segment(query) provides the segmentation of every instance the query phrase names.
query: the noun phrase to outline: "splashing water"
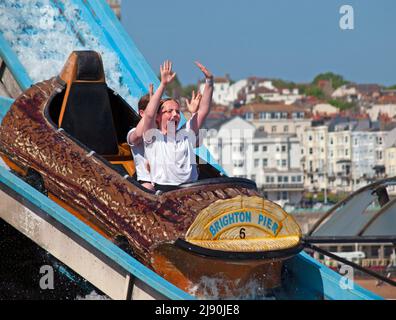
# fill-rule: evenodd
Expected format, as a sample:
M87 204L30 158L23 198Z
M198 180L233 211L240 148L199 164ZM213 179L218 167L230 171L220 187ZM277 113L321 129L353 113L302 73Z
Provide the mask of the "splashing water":
M266 300L275 299L275 297L271 296L271 291L262 286L261 281L251 280L243 284L242 285L241 280L227 280L221 277L211 277L203 276L197 284L190 288L189 293L200 298L210 300L228 299L249 300L264 299Z
M92 292L84 296L79 295L74 299L77 300L111 300L108 296L100 294L95 291L92 291Z
M95 50L101 54L105 70L106 80L110 88L118 92L130 105L136 103L138 97L132 97L128 88L122 81L121 65L118 56L108 48L104 46L94 34L89 25L82 18L80 9L68 1L60 0L25 0L21 1L0 0L0 31L18 57L27 72L34 83L51 78L60 72L70 53L74 50ZM55 1L58 7L54 5Z

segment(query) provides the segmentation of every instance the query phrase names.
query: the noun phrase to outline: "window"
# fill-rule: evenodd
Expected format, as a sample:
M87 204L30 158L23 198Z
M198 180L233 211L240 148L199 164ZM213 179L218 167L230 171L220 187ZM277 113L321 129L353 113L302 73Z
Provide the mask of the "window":
M254 162L254 166L256 169L259 165L259 159L255 159Z
M286 152L287 150L286 151L286 146L284 145L283 144L281 148L282 152Z
M266 178L266 183L270 183L271 181L270 177L268 175Z
M330 144L333 144L333 138L330 139Z
M240 161L234 161L234 167L236 167L240 168L244 166L244 161L242 160L238 160Z
M349 152L348 153L348 149L345 149L345 156L348 156Z
M277 181L279 182L277 183L282 183L282 176L278 176Z
M267 160L266 158L262 160L263 167L267 167L268 165L268 158Z
M266 113L264 112L260 112L259 115L259 119L264 120L262 119L266 119Z
M302 178L301 180L301 176L297 176L296 179L297 177L297 182L301 182Z
M263 152L267 152L267 146L263 146L262 149Z
M309 148L309 154L313 154L313 148Z
M291 179L292 182L296 182L296 176L292 176Z
M287 160L286 159L282 159L282 167L286 167L287 165Z
M289 127L290 126L286 125L285 124L283 132L287 133L289 131Z
M345 139L345 143L348 143L348 136L345 136L344 141Z
M251 175L251 180L255 181L256 179L256 175Z
M308 138L310 142L311 140L312 142L312 136L310 134Z
M274 133L277 131L276 128L277 130L276 126L272 126L271 128L271 132Z
M286 183L290 182L289 181L288 177L289 178L288 176L284 176L283 181Z
M258 145L254 145L254 151L257 152L259 151L259 146Z
M247 112L245 115L245 120L253 120L253 113L251 112Z
M264 198L266 198L267 200L268 196L268 192L264 192Z
M287 200L288 198L288 193L285 191L283 191L282 194L282 200Z

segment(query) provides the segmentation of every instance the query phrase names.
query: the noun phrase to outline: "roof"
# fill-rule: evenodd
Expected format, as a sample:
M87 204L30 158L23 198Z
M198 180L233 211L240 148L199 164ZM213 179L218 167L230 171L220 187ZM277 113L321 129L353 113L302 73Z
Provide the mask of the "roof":
M336 238L349 237L355 237L363 239L366 237L396 237L396 199L389 199L386 189L387 186L396 185L396 178L389 178L378 181L359 190L350 195L327 212L313 227L308 234L314 237L332 237Z
M266 93L278 93L278 90L270 89L266 87L259 87L257 88L251 92L250 93L260 94L261 92L261 94Z
M356 88L357 91L363 94L370 95L374 93L375 92L379 92L381 91L381 87L377 84L349 84L345 86L347 87L345 88Z
M226 77L214 77L214 83L229 83L230 81L231 80Z
M382 96L377 99L376 103L379 104L396 104L396 96L388 95L384 95L386 96Z
M306 112L306 109L302 107L298 107L294 105L288 105L280 103L267 104L265 103L255 103L251 104L245 105L240 108L240 111L243 115L243 113L252 112L254 113L259 112L289 112L287 113L296 112Z
M232 118L223 118L221 119L207 118L204 123L202 127L204 129L214 129L219 130L222 125L227 122L234 118L234 117Z

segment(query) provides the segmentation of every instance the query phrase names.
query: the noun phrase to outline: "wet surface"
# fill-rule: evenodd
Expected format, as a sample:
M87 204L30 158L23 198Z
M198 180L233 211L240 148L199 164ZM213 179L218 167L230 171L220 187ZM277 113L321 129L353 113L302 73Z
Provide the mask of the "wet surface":
M58 300L91 299L97 299L105 297L102 293L85 280L57 260L15 229L0 219L0 252L1 256L0 271L0 299L5 300L49 300L54 299ZM43 270L41 274L39 270L44 266L49 266L44 270L53 269L53 289L43 289L39 286L44 284L50 287L49 277L50 273Z

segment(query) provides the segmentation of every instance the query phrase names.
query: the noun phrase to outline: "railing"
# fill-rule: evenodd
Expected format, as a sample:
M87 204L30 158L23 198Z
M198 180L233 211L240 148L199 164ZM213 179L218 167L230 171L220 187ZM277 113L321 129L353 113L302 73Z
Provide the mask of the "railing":
M301 182L301 184L295 184L289 183L291 184L283 183L281 184L264 184L262 188L264 191L277 190L301 190L299 189L304 190L304 186Z

